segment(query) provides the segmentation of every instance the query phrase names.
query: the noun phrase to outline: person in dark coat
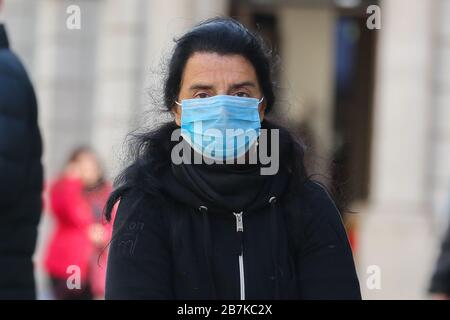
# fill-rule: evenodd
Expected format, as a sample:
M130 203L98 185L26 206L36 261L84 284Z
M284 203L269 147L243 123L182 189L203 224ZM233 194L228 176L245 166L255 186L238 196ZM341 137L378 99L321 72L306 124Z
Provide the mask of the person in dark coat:
M33 87L22 64L15 54L10 50L5 27L0 24L0 299L32 299L36 298L32 256L34 252L37 238L37 229L40 218L42 202L43 169L41 163L41 156L42 150L40 133L37 122L37 104Z
M119 176L106 208L106 215L109 219L115 204L119 203L115 221L107 268L106 299L362 299L351 250L338 208L326 189L307 175L303 163L304 148L287 130L266 119L275 103L269 52L259 37L231 18L214 18L198 25L177 40L169 65L164 94L166 107L175 120L138 136L132 164ZM278 171L264 171L272 166L263 155L264 147L279 161ZM223 132L226 140L219 140Z
M434 272L432 276L429 291L434 299L441 300L450 300L450 219L449 224L447 229L443 240L441 246L441 250L438 258L436 264ZM450 192L449 194L448 209L450 214Z

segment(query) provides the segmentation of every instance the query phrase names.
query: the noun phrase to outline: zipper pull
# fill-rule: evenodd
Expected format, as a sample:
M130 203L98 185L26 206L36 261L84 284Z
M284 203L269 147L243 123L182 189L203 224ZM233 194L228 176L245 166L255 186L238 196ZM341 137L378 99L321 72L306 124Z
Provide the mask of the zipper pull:
M238 213L233 212L236 218L236 229L239 240L238 258L239 268L239 280L240 294L240 298L241 300L245 300L245 275L244 271L243 242L243 211L242 211Z
M239 213L232 213L235 215L236 219L236 231L239 232L243 232L243 219L242 217L243 213L242 211Z

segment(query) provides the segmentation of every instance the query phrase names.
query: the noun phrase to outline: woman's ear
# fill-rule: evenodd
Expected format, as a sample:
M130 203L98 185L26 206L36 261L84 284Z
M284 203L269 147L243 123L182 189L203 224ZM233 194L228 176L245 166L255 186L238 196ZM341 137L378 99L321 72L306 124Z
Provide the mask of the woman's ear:
M174 106L172 108L172 112L174 116L176 124L179 126L181 126L181 106L174 104Z
M262 122L264 119L265 112L266 106L266 101L264 100L260 103L259 107L259 111L260 121Z

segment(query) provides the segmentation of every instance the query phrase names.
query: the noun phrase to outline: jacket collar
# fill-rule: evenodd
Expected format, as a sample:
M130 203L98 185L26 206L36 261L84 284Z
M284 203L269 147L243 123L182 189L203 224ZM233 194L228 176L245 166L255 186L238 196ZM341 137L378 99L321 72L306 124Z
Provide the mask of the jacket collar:
M8 39L6 32L6 30L3 24L0 24L0 49L7 48L9 48L9 44Z

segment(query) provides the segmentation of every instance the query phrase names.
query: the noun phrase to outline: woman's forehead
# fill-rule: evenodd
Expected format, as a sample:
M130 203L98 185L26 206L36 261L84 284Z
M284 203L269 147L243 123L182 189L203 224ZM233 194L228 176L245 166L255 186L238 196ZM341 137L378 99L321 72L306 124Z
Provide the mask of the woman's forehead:
M240 55L221 55L214 53L199 52L190 57L187 61L183 75L182 85L190 85L195 82L196 83L208 84L214 86L225 82L230 84L255 81L257 80L255 71L251 63L244 57Z

